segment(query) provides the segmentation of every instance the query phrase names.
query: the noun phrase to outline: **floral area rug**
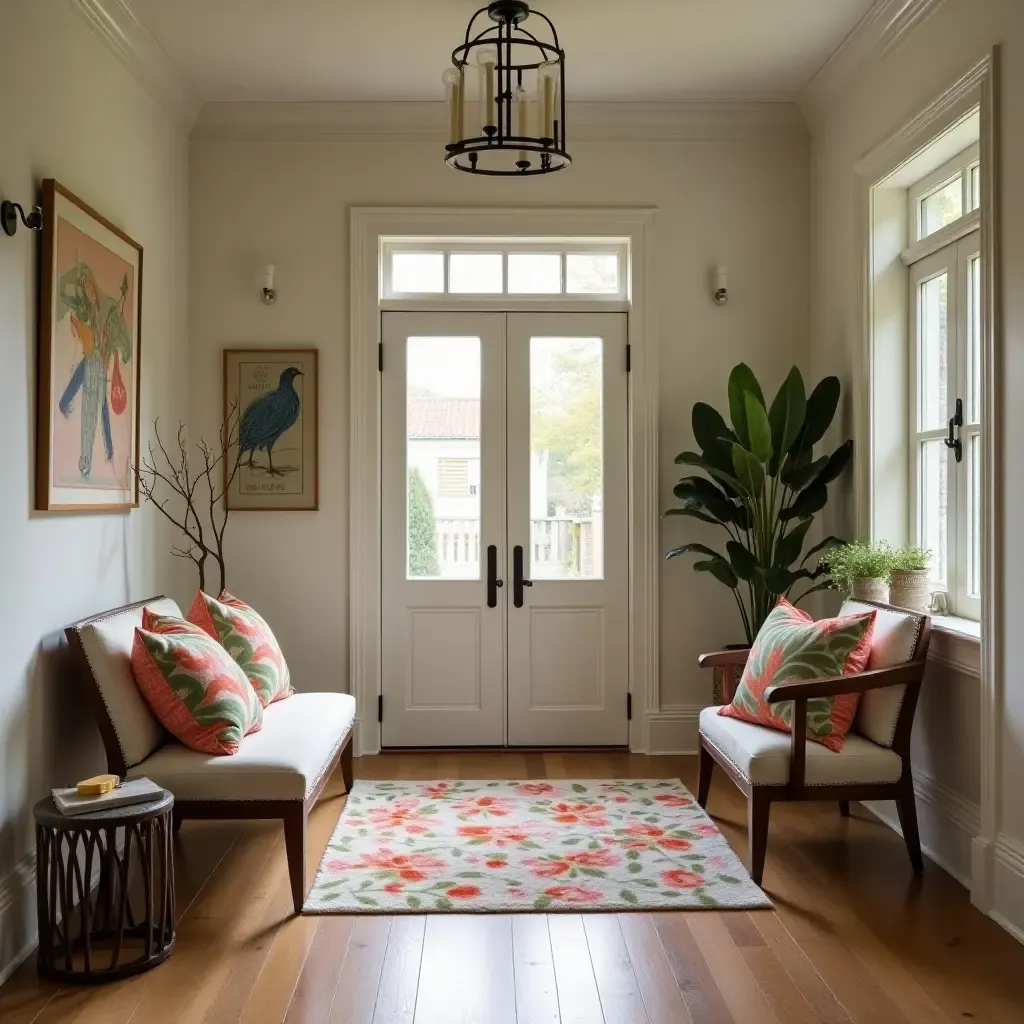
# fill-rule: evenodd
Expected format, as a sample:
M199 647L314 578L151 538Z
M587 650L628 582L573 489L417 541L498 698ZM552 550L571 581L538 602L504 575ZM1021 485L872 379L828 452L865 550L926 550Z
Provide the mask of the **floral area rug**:
M304 908L307 913L403 913L738 909L770 908L771 903L751 879L722 834L678 780L636 780L464 781L356 781L335 830Z

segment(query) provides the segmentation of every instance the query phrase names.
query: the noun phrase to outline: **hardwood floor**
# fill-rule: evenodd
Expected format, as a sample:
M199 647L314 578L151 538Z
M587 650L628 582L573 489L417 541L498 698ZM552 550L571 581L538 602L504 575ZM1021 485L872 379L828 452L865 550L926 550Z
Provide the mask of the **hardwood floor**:
M186 822L177 840L179 919L177 947L164 966L126 982L101 988L61 988L38 980L30 959L0 991L0 1020L7 1024L60 1021L81 1024L300 1024L731 1024L950 1024L964 1020L1019 1024L1024 1020L1024 948L970 906L965 890L929 861L923 879L913 878L901 839L855 805L849 819L829 805L774 806L764 884L775 911L596 915L445 915L394 917L293 917L281 830L267 823ZM678 777L694 791L697 759L594 753L477 753L390 754L356 761L356 776L366 778ZM722 774L716 772L708 808L741 857L746 857L744 802ZM310 880L343 804L341 777L333 780L310 821Z

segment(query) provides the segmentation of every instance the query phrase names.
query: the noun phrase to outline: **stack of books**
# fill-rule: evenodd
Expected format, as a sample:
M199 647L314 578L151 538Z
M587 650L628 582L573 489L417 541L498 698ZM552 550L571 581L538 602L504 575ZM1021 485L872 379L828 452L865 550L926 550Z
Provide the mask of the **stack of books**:
M52 789L52 796L57 809L66 816L72 816L155 800L163 795L164 790L147 778L141 777L125 781L109 791L101 794L81 794L77 787L58 788Z

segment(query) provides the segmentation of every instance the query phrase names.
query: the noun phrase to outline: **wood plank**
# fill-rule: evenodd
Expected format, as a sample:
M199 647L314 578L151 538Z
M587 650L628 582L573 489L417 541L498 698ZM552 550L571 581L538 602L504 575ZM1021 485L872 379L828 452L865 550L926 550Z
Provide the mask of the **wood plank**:
M560 1024L557 987L547 918L543 915L520 914L512 917L513 964L515 985L517 1024Z
M583 923L581 915L555 914L548 917L549 930L558 995L561 1024L600 1024L604 1019Z
M393 919L385 916L353 917L347 952L338 981L329 1019L330 1024L366 1024L371 1020L377 998L382 969Z
M675 980L694 1024L733 1024L733 1018L726 1005L706 961L686 923L684 915L677 913L662 913L653 915L655 928L660 939Z
M736 946L741 948L753 946L765 946L765 941L746 912L735 911L733 912L724 912L719 915L726 928L729 932Z
M345 960L353 927L354 918L331 915L325 915L317 920L317 927L287 1010L284 1024L322 1024L328 1020L339 983L342 966Z
M648 1024L648 1017L621 929L614 914L587 914L582 917L592 967L596 982L602 1010L606 1024Z
M809 1002L798 989L773 952L766 944L738 947L754 979L778 1020L787 1024L817 1024L818 1019Z
M435 915L427 918L415 1019L416 1024L516 1024L515 986L513 968L511 916L506 915Z
M373 1024L412 1024L415 1012L426 923L426 916L409 915L396 918L392 923L373 1016Z
M690 1024L692 1019L682 996L651 915L640 913L618 914L618 920L649 1019L652 1024Z
M700 948L731 1015L737 1024L789 1024L784 1020L779 1022L757 984L719 914L708 912L688 914L686 923Z

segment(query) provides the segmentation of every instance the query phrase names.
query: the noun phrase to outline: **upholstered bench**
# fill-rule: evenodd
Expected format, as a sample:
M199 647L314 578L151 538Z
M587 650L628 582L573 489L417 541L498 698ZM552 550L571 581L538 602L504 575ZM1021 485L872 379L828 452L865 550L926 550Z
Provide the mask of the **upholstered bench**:
M82 684L92 701L106 753L109 772L123 777L146 776L175 795L175 822L190 818L219 819L282 819L294 907L299 912L305 899L306 825L309 812L340 760L346 788L352 785L352 733L356 706L353 696L333 692L299 693L265 707L262 729L245 737L235 755L215 756L191 750L170 737L153 714L136 686L130 660L135 628L141 624L143 607L149 607L159 614L182 615L174 601L162 596L95 615L68 627L65 632L79 668Z

